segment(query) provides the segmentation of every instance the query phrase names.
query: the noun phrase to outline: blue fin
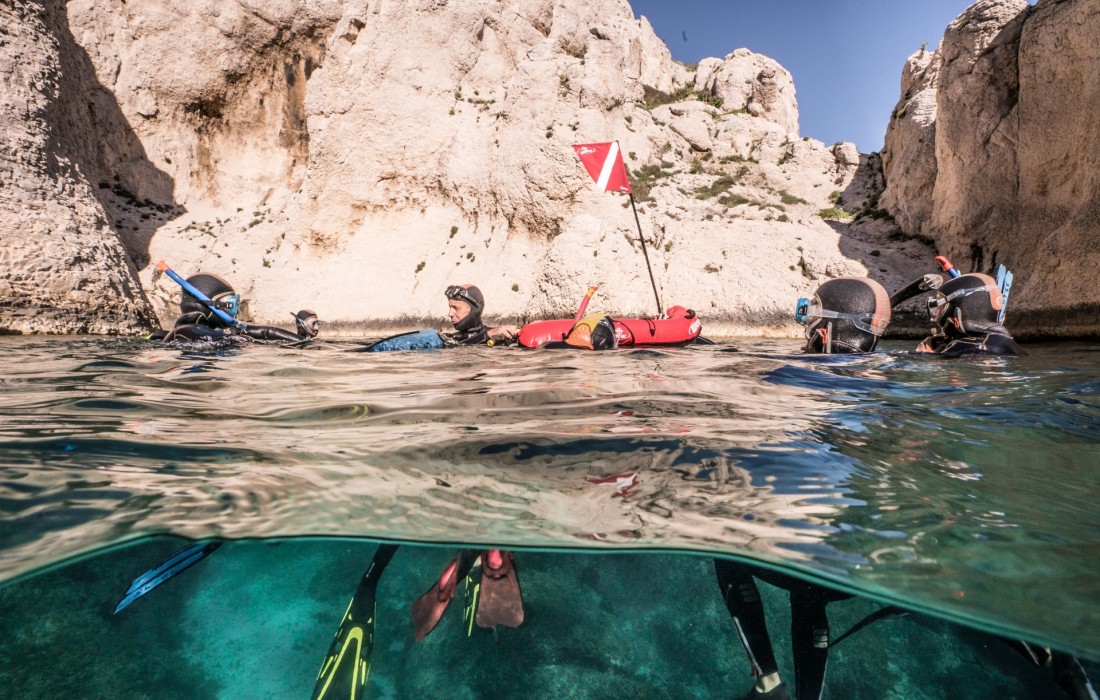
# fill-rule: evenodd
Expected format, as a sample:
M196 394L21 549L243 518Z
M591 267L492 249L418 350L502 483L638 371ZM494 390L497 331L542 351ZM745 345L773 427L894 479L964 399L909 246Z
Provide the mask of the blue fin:
M998 323L1003 323L1005 316L1013 280L1013 275L1003 264L998 266L997 273L997 283L1003 298L1002 303L1002 307L998 315Z
M372 352L414 350L433 350L443 348L444 344L441 335L434 329L423 329L423 330L405 333L380 340L370 345L354 350L361 352Z
M157 566L134 579L123 598L117 605L113 612L115 614L126 608L136 600L166 581L193 565L207 556L220 546L221 542L194 543L177 552Z

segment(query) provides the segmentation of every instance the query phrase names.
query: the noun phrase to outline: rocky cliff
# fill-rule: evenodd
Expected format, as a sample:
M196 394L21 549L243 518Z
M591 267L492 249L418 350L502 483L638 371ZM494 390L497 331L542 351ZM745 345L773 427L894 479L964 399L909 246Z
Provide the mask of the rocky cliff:
M989 271L1002 262L1016 273L1006 325L1024 337L1100 336L1100 285L1094 284L1100 258L1100 125L1093 106L1100 98L1100 0L1040 0L1033 8L1024 0L979 0L951 23L935 53L919 52L911 57L902 76L903 93L888 130L883 159L887 187L881 201L907 233L934 239L937 248L964 270Z
M135 271L101 202L97 199L94 182L105 174L98 166L102 141L91 137L110 128L100 120L109 120L117 108L109 94L96 88L96 76L86 56L71 39L62 2L0 4L0 228L0 332L135 333L156 321L136 278ZM138 146L122 138L117 145Z
M892 288L928 267L929 248L904 236L874 206L882 186L873 157L861 156L851 144L826 145L799 134L795 87L789 73L772 60L741 49L692 67L676 64L644 18L636 20L626 0L299 0L186 3L76 0L70 3L17 0L5 20L5 63L28 61L53 79L52 87L12 92L0 127L6 135L4 197L13 191L8 179L25 183L25 196L8 204L19 216L2 225L9 248L3 275L54 284L58 295L107 284L115 291L84 296L128 318L113 328L122 333L147 320L147 298L163 323L171 322L179 290L154 270L159 258L185 274L202 270L222 274L247 297L252 320L284 322L297 307L314 307L325 320L377 328L381 321L441 319L446 284L475 281L487 293L489 315L517 319L571 313L589 282L603 283L594 306L623 315L656 311L632 213L624 196L596 192L570 145L619 139L632 175L639 216L662 300L696 308L714 331L721 320L727 332L790 334L792 301L832 275L871 273ZM19 331L111 330L109 326L79 325L87 310L77 303L66 318L45 314L0 318L0 326ZM57 152L74 164L33 180L33 163ZM67 256L48 269L38 269L33 245L64 247ZM22 286L0 292L8 305L43 306Z

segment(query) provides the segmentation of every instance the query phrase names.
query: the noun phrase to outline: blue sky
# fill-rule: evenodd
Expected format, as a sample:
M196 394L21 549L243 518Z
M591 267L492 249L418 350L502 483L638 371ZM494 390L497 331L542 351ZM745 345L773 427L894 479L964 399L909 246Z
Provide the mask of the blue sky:
M720 58L742 46L775 59L793 74L799 110L801 134L831 144L838 141L853 141L863 153L881 150L890 114L900 96L900 77L905 60L925 42L929 51L937 46L949 22L971 5L974 0L630 0L636 16L645 15L671 51L674 59L690 64L709 56Z

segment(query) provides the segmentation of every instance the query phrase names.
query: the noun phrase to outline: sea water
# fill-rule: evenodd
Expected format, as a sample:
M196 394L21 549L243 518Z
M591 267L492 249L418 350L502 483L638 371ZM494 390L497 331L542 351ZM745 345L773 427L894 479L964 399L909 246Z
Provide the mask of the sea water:
M715 555L754 563L856 596L828 606L834 637L887 604L913 613L873 623L831 650L826 698L1058 697L1049 671L1031 666L1011 643L1022 639L1077 655L1097 674L1100 518L1095 506L1100 469L1100 347L1076 344L1030 346L1028 357L945 360L913 355L899 342L870 357L804 357L792 341L741 340L679 349L641 349L596 353L477 347L434 352L356 353L352 342L318 342L307 346L173 347L126 339L33 338L0 338L0 600L0 685L21 697L309 697L320 661L378 541L402 543L379 585L376 636L367 691L370 697L738 697L753 681L714 575ZM409 610L460 546L512 548L524 595L525 623L517 629L467 630L460 598L427 640L415 643ZM130 581L193 539L226 540L211 556L113 616ZM792 682L787 592L760 583L782 675Z

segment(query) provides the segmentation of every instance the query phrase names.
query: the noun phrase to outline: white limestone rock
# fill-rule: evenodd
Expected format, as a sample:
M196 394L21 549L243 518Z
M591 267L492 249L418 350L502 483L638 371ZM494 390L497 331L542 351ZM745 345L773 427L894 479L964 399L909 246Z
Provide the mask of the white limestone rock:
M86 104L70 99L74 83L94 77L65 25L63 3L14 1L0 6L0 62L3 86L0 90L0 212L0 318L0 333L137 333L150 328L155 319L136 279L135 271L97 199L94 145L83 140L96 131L111 102L107 100L90 113Z
M116 279L123 295L131 260L162 323L173 320L179 288L153 270L160 258L185 275L202 270L226 276L249 301L250 321L287 323L296 308L314 308L324 320L375 330L382 324L444 318L443 287L454 282L475 282L487 293L489 316L519 319L571 314L589 282L603 283L594 306L622 316L656 312L629 202L621 195L596 192L571 146L618 139L634 181L639 217L662 300L699 309L712 335L726 329L795 335L790 302L832 275L872 273L891 288L907 280L920 255L910 251L888 256L886 233L818 215L837 200L867 200L867 163L849 146L830 146L800 134L791 76L772 60L740 49L692 70L675 62L645 19L635 19L626 0L305 0L200 2L55 0L48 6L87 69L57 90L59 104L95 107L93 120L73 122L71 144L85 173L43 181L32 164L53 157L44 139L18 151L31 160L4 161L13 178L42 201L11 205L49 229L49 246L96 228L93 214L66 225L70 193L91 182L103 222L101 243L127 255L99 262L65 284L70 292L86 289L92 276ZM12 96L12 115L34 106L32 95ZM16 250L11 265L27 265L30 254Z
M1002 262L1016 273L1006 323L1012 331L1031 337L1100 336L1100 288L1080 281L1093 279L1100 262L1097 232L1100 213L1100 183L1094 175L1100 165L1100 139L1093 106L1100 97L1100 43L1100 0L1041 0L1033 7L1023 0L979 0L950 24L940 46L925 69L911 60L903 79L903 115L892 122L883 161L888 183L883 201L906 233L934 238L938 249L962 269L989 272ZM912 78L918 68L928 72L919 80Z

